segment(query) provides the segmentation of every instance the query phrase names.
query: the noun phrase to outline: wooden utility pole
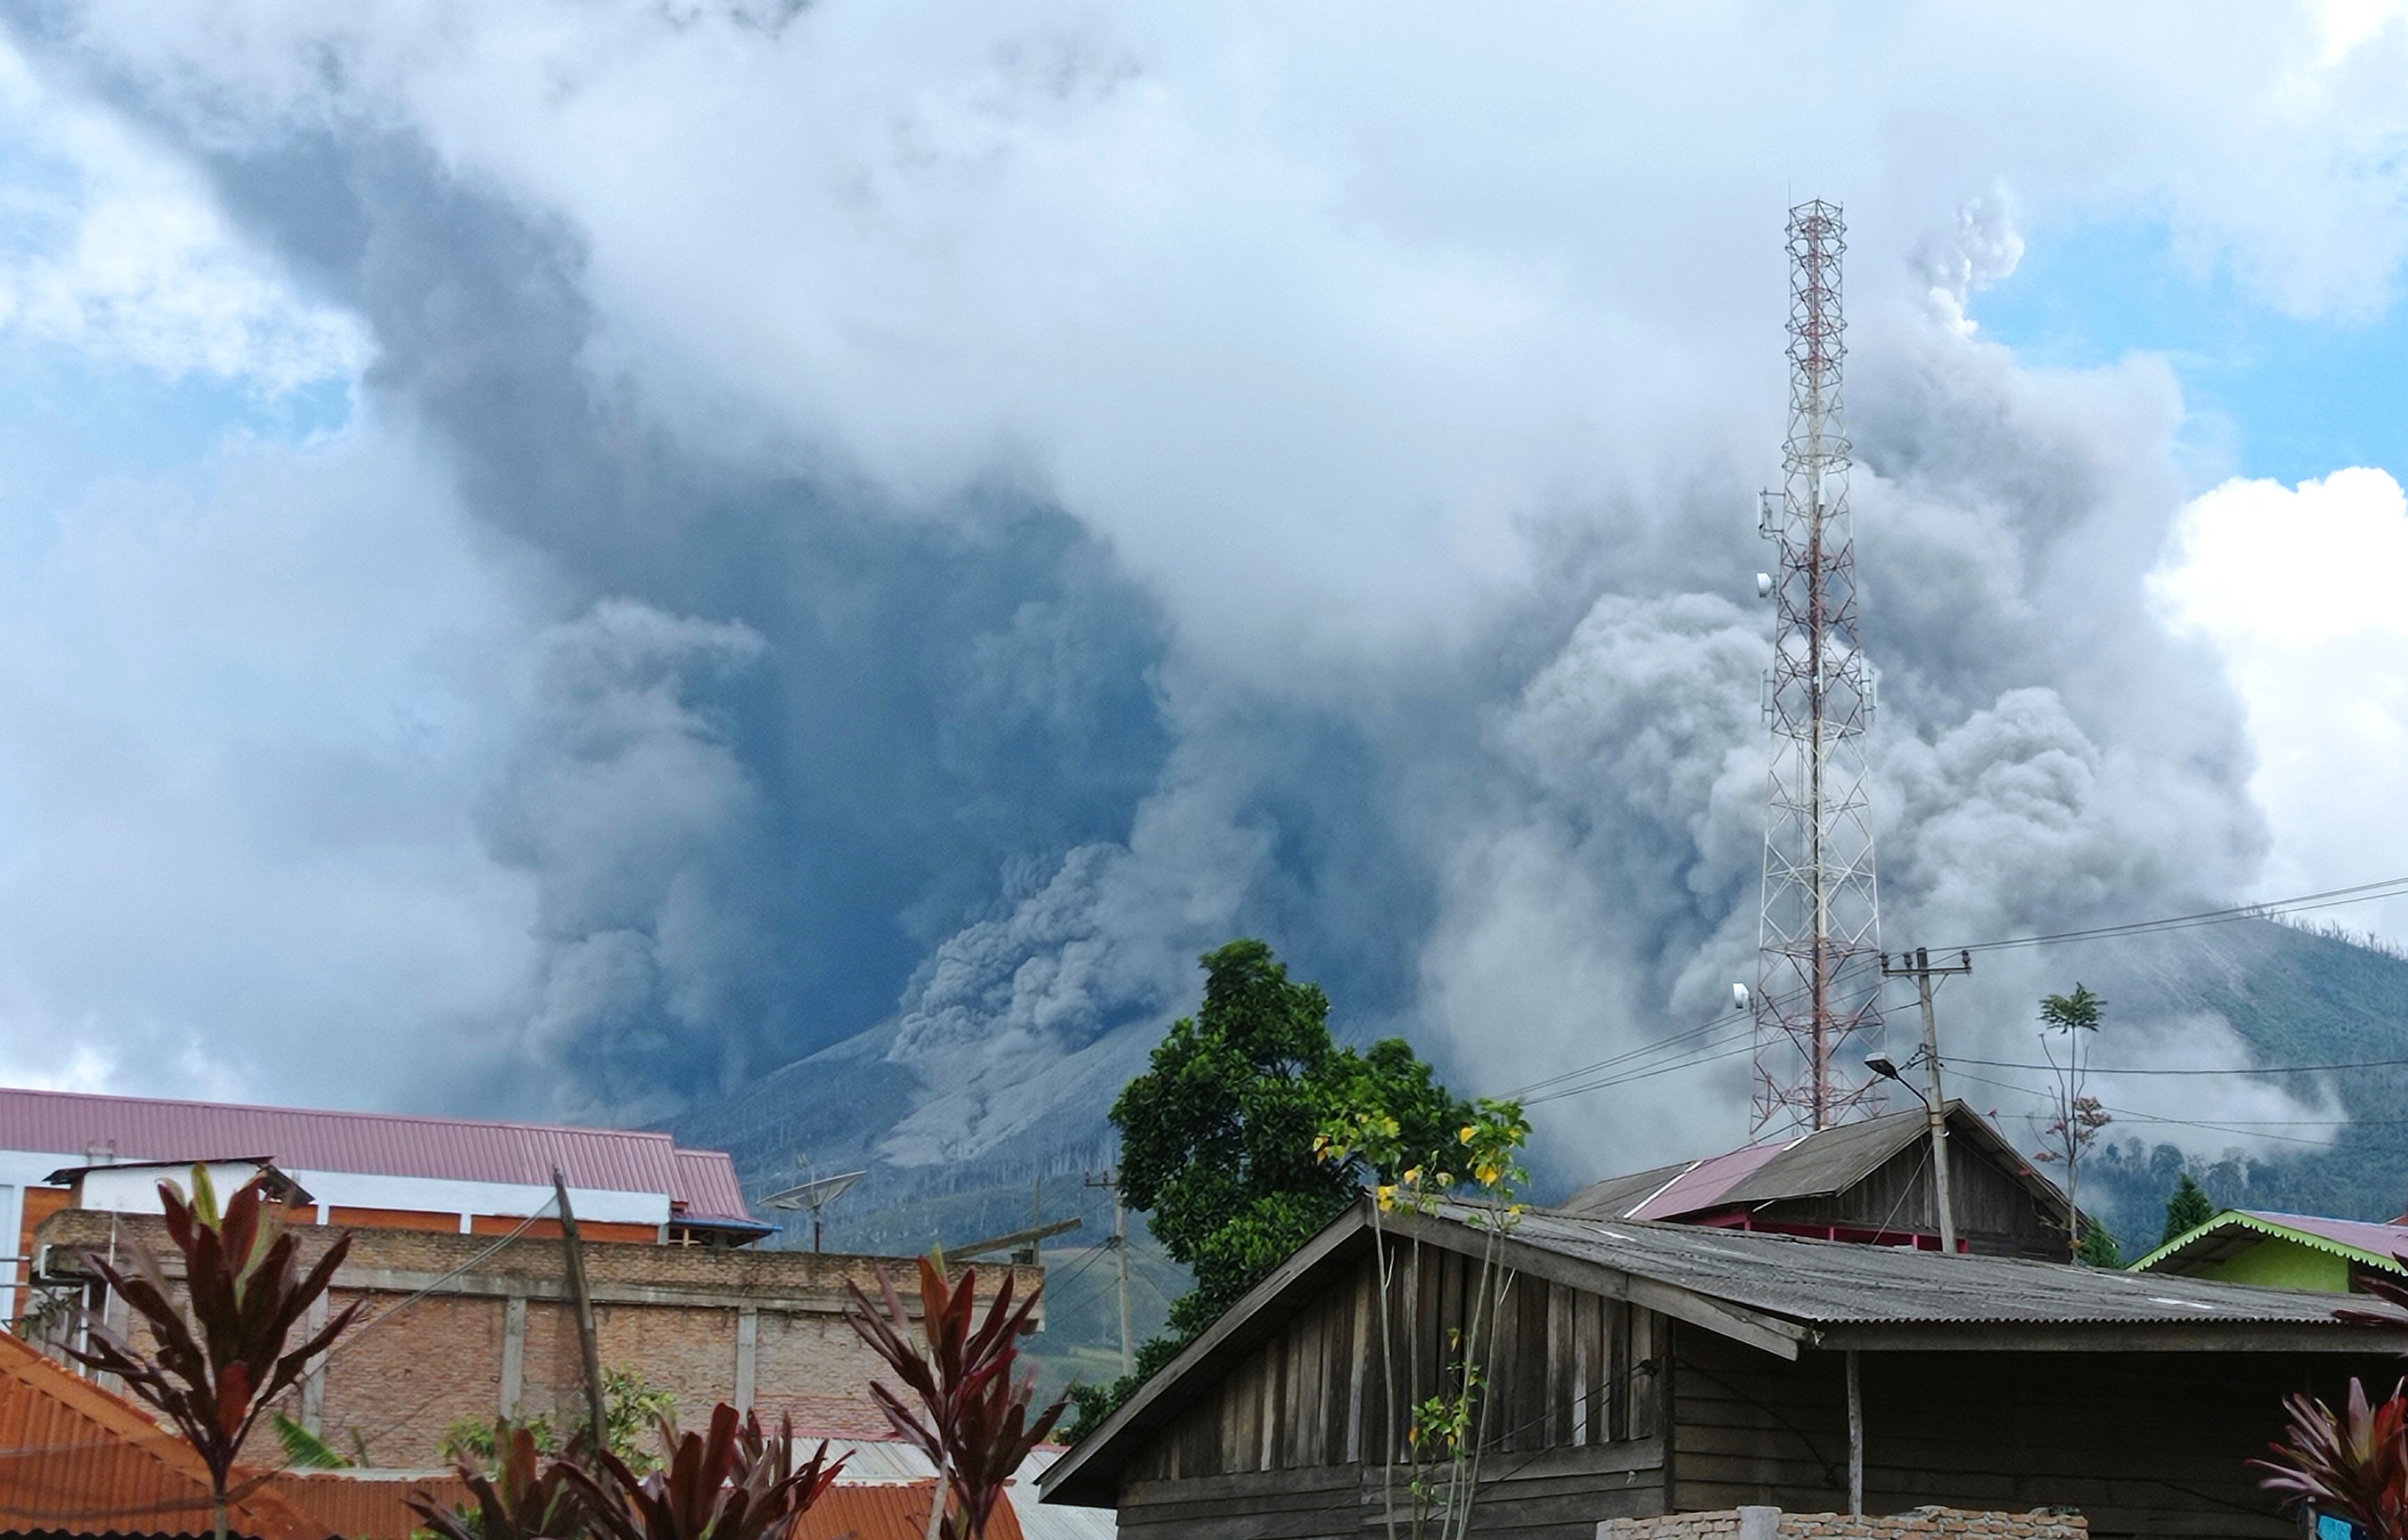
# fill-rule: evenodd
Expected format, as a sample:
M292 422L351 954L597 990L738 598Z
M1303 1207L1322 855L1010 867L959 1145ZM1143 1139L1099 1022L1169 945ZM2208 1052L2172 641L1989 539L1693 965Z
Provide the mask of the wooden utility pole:
M1935 1179L1935 1194L1942 1254L1954 1255L1957 1247L1952 1203L1945 1112L1934 1003L1935 977L1971 973L1970 952L1961 952L1957 964L1936 967L1930 963L1928 949L1916 948L1910 962L1894 968L1886 956L1883 959L1884 977L1911 976L1916 980L1923 1029L1922 1056L1927 1071L1928 1089L1926 1109Z
M608 1446L607 1395L598 1349L591 1295L585 1271L580 1233L562 1172L556 1166L553 1172L556 1200L565 1240L567 1274L577 1319L588 1403L593 1449L596 1458Z
M1133 1376L1135 1368L1130 1291L1130 1280L1125 1225L1125 1212L1120 1190L1120 1173L1115 1167L1097 1174L1090 1174L1085 1179L1086 1187L1110 1188L1113 1208L1113 1230L1109 1244L1116 1255L1121 1353L1124 1377Z

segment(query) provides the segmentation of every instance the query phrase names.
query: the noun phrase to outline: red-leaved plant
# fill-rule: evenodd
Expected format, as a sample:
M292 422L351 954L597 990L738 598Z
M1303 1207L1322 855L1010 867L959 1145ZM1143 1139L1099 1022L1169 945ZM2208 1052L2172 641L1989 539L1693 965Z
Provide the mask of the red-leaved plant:
M222 1214L206 1168L195 1165L191 1202L172 1180L159 1183L168 1234L182 1257L187 1305L179 1306L157 1259L137 1243L122 1267L96 1254L85 1260L142 1318L154 1343L147 1353L98 1319L88 1322L83 1345L66 1344L65 1352L92 1369L119 1376L129 1391L163 1413L202 1459L211 1478L215 1535L225 1540L229 1475L258 1419L350 1326L359 1305L348 1306L295 1348L285 1346L293 1330L327 1288L349 1248L349 1235L337 1237L306 1275L298 1268L296 1239L277 1221L259 1180L249 1181L227 1200Z
M2408 1540L2408 1400L2406 1381L2383 1402L2371 1404L2362 1385L2353 1377L2344 1413L2338 1417L2324 1402L2300 1393L2285 1402L2287 1424L2284 1440L2270 1446L2272 1458L2250 1462L2263 1473L2262 1487L2352 1522L2373 1540Z
M845 1461L829 1461L824 1441L807 1463L796 1466L792 1424L782 1417L776 1434L766 1433L755 1416L722 1403L714 1407L707 1433L682 1433L666 1418L659 1424L666 1461L660 1469L640 1477L621 1458L606 1449L595 1454L599 1475L564 1461L553 1470L583 1493L590 1531L604 1540L758 1540L781 1536L836 1482Z
M423 1528L444 1540L573 1540L586 1533L584 1494L568 1476L566 1464L558 1461L544 1469L532 1429L504 1418L494 1422L494 1462L490 1474L465 1455L454 1465L477 1504L474 1515L465 1515L434 1500L421 1490L405 1500L423 1520Z
M2350 1520L2373 1540L2408 1540L2408 1380L2403 1380L2383 1403L2370 1403L2362 1385L2353 1377L2344 1411L2339 1416L2321 1401L2300 1393L2286 1399L2286 1436L2269 1448L2272 1458L2250 1462L2262 1473L2260 1486L2324 1513ZM2365 1296L2391 1308L2385 1310L2344 1308L2335 1312L2342 1320L2398 1329L2408 1310L2408 1283L2372 1276L2365 1282Z
M1068 1405L1067 1396L1033 1417L1034 1379L1014 1379L1019 1343L1041 1294L1041 1285L1015 1306L1011 1275L1007 1272L982 1320L976 1316L976 1269L965 1269L958 1282L949 1285L940 1267L924 1257L920 1262L921 1319L915 1326L884 1268L878 1271L883 1311L853 1285L850 1323L902 1381L911 1400L873 1380L868 1390L898 1434L930 1458L941 1477L931 1507L931 1532L946 1540L981 1540L1010 1479L1033 1447L1054 1428Z

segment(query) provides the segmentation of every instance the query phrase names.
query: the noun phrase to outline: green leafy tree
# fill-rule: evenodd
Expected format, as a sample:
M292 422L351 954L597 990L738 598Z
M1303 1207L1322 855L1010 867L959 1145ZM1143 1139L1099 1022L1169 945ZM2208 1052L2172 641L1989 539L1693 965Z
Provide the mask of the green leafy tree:
M2186 1171L2179 1176L2177 1184L2166 1205L2165 1226L2160 1245L2168 1244L2212 1219L2217 1211L2205 1191Z
M2076 1259L2087 1266L2111 1269L2122 1269L2124 1263L2119 1245L2111 1232L2103 1226L2093 1221L2085 1231Z
M1428 1174L1469 1175L1470 1153L1457 1136L1475 1110L1445 1089L1402 1039L1384 1040L1359 1050L1336 1044L1328 1029L1329 1000L1318 986L1291 980L1266 943L1240 938L1201 957L1207 976L1200 1011L1173 1024L1144 1073L1127 1085L1110 1114L1122 1138L1122 1193L1170 1255L1192 1269L1196 1287L1171 1306L1168 1333L1140 1351L1137 1375L1112 1388L1082 1388L1080 1429L1090 1429L1133 1389L1358 1197L1367 1173L1388 1185L1416 1163ZM1394 1125L1384 1147L1414 1155L1328 1159L1326 1128L1368 1122Z

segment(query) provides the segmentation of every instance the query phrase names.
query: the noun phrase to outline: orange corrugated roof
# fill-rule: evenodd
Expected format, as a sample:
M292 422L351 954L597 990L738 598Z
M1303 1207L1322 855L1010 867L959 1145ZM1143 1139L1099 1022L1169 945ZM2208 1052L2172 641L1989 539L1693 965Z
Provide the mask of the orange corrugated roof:
M155 1423L135 1403L79 1378L13 1336L0 1332L0 1533L209 1535L214 1528L207 1467L179 1436ZM268 1490L244 1490L247 1474L238 1472L228 1520L233 1533L257 1540L322 1540L332 1532L315 1525Z
M284 1471L270 1477L269 1490L307 1518L315 1533L345 1536L349 1540L408 1540L424 1522L407 1504L408 1497L420 1492L443 1507L473 1507L474 1501L466 1484L458 1475L362 1475L337 1472Z
M839 1485L829 1490L789 1530L787 1540L924 1540L934 1480L870 1485ZM995 1508L986 1529L986 1540L1023 1540L1023 1532L1010 1501L1000 1501Z

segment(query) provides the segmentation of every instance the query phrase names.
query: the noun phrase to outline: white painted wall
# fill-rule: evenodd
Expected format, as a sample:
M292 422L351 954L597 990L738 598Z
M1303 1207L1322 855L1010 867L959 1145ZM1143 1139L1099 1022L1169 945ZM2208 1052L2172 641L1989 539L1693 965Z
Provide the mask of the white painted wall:
M162 1180L171 1180L190 1198L194 1183L190 1166L131 1165L85 1171L81 1178L79 1207L98 1212L158 1215L165 1211L159 1188ZM204 1163L211 1186L221 1201L257 1175L259 1164L247 1161L211 1161Z

